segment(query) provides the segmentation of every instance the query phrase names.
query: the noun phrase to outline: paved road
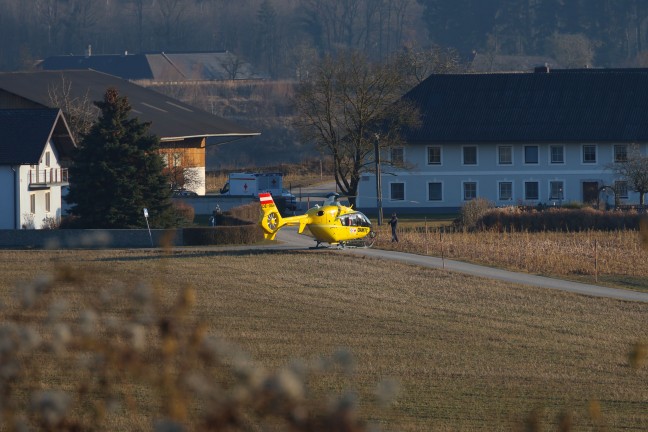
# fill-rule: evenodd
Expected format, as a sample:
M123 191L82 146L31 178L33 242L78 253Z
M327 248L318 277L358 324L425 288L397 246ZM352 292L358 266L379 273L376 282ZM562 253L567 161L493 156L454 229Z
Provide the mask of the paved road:
M648 293L603 287L599 286L556 279L523 273L519 273L488 267L434 257L376 249L350 248L339 252L363 255L377 258L398 261L410 264L433 268L444 268L448 270L493 279L520 284L552 289L556 289L589 296L604 297L622 300L648 302ZM284 249L302 249L312 247L316 244L313 239L307 236L299 235L295 227L284 227L277 235L278 244L272 247Z

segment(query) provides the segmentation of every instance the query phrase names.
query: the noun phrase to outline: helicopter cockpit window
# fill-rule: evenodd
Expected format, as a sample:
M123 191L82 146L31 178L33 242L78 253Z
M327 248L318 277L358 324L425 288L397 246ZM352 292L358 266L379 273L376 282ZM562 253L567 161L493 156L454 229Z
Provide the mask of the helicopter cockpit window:
M371 223L369 219L362 213L356 213L354 215L357 221L357 226L370 227Z
M361 213L352 213L354 214L344 215L339 218L342 226L355 226L370 227L371 223L365 215Z
M344 216L340 217L341 226L350 226L352 225L352 221L350 217L348 216Z

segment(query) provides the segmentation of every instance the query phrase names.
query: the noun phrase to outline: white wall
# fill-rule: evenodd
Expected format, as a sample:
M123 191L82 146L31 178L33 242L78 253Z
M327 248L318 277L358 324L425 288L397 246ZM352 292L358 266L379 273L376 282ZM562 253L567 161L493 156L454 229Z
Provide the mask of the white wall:
M617 178L609 167L613 160L613 143L595 143L597 154L596 163L586 164L582 162L582 144L564 144L564 163L552 163L550 159L550 144L539 144L538 164L524 164L524 146L520 144L513 145L513 164L501 166L498 162L497 144L477 144L477 165L462 165L462 144L441 144L441 164L427 165L427 145L411 145L404 148L404 159L412 168L407 170L394 168L385 163L382 168L382 206L387 209L409 209L450 211L458 209L466 202L463 198L463 186L467 181L477 185L477 196L485 198L500 206L521 204L528 205L546 204L559 205L572 201L583 202L583 182L596 182L600 185L612 186ZM369 173L362 176L359 188L357 207L363 209L376 208L376 191L375 176ZM512 182L513 198L508 201L499 201L498 186L500 182ZM526 200L524 192L525 182L538 182L539 196L537 200ZM561 181L564 187L562 200L550 199L550 185L551 181ZM442 200L428 200L428 186L430 182L442 184ZM392 200L389 189L394 182L404 185L404 200ZM623 204L637 204L639 200L638 194L630 191L627 198L621 200ZM613 195L606 198L610 205L614 204ZM641 151L645 156L648 146L642 145ZM389 160L389 155L383 155L383 160ZM605 201L603 193L600 198Z
M50 141L44 148L39 165L32 166L24 165L19 167L19 186L20 192L19 207L17 212L18 216L18 228L33 228L38 229L42 228L46 218L52 218L60 221L61 213L61 186L51 185L47 188L36 190L29 190L29 176L30 170L60 170L60 165L58 162L58 153L53 147ZM50 203L49 210L47 212L46 203L46 197L49 192ZM50 161L49 166L46 165L46 152L50 152ZM33 210L31 204L33 195L35 207Z

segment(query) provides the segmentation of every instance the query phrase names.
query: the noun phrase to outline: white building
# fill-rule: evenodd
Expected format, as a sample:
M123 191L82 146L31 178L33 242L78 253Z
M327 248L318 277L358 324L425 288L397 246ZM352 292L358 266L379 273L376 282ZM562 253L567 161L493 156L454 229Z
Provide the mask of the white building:
M49 227L58 223L62 215L61 187L68 185L67 168L61 163L68 158L75 144L62 112L58 109L0 109L0 229L37 229Z
M648 155L648 69L553 70L543 67L532 73L512 73L432 75L404 96L420 108L422 122L420 127L405 133L406 145L390 149L382 154L382 205L385 212L416 213L437 213L456 212L466 201L482 196L498 205L560 205L570 202L615 204L614 189L621 204L637 204L640 196L628 188L626 180L618 177L612 168L637 149L643 156ZM360 182L356 207L369 212L377 209L377 192L375 174L364 174Z

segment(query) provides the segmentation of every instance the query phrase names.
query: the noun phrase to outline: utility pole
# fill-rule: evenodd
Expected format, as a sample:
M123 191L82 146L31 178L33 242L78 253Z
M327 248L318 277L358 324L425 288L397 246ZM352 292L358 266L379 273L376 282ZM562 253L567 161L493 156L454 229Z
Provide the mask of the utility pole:
M376 139L374 143L375 166L376 176L377 205L378 217L378 226L382 225L383 218L382 197L381 174L380 160L379 141L379 136L377 133L375 136Z

